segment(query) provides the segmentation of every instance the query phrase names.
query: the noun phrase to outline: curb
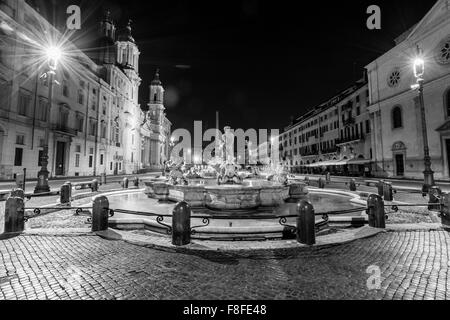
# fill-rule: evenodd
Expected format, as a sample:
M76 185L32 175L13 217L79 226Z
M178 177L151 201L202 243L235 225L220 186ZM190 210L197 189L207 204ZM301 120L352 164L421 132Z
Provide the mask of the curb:
M237 248L230 248L223 244L235 243L237 242L223 241L192 240L190 245L177 247L171 244L171 237L157 236L138 235L127 232L110 229L95 233L99 236L107 240L118 241L123 241L130 244L172 253L178 253L198 255L206 254L227 255L249 258L252 257L263 257L269 255L275 255L279 257L287 256L307 251L319 250L349 243L359 240L373 237L382 233L386 233L386 230L372 228L370 227L364 227L351 232L347 231L345 237L341 232L341 236L331 235L320 236L316 238L317 244L310 246L299 244L295 240L261 241L238 241L243 247ZM259 246L262 242L264 246Z

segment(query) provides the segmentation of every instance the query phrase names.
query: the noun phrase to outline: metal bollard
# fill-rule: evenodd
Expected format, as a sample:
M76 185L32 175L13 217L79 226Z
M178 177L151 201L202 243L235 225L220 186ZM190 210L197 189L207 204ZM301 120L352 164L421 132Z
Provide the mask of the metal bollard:
M318 187L322 189L325 188L325 183L323 179L321 178L319 178L318 183Z
M446 228L450 228L450 194L448 193L442 193L442 195L440 201L441 206L440 211L440 216L442 225Z
M20 233L24 231L25 227L25 222L24 215L25 211L24 206L24 199L20 197L9 197L6 202L5 207L5 218L4 233L14 234L15 233Z
M191 209L189 205L185 202L179 202L175 207L173 211L172 222L172 244L177 246L188 245L191 241Z
M13 188L10 194L10 197L18 197L24 199L25 197L25 193L23 189L18 188L14 188L14 190Z
M91 188L92 192L98 192L98 189L99 183L97 179L94 179L91 183Z
M391 183L385 182L384 184L383 191L383 195L384 201L393 201L393 188Z
M133 181L134 187L139 187L139 178L137 177L135 177Z
M379 228L385 228L385 219L386 219L384 207L384 202L381 196L375 194L371 194L373 195L370 195L367 201L368 212L369 224L370 227Z
M355 179L351 179L349 183L349 190L352 191L357 191L356 182L356 180Z
M108 230L109 206L109 202L106 196L100 196L95 198L94 198L93 202L92 217L92 232Z
M434 186L429 189L429 199L428 203L431 204L428 206L428 210L430 211L434 211L438 212L440 211L439 206L435 205L436 204L440 204L440 199L442 195L442 191L439 187L435 186Z
M67 184L63 184L60 189L60 203L63 204L70 204L71 200L70 193L71 195L71 186Z
M308 245L315 245L315 216L314 209L312 205L309 201L303 200L298 203L297 208L297 214L298 212L297 221L297 242Z
M123 188L126 189L128 188L129 181L128 178L125 177L123 180L122 185Z
M384 182L385 181L381 180L377 183L378 194L379 196L383 196L384 194Z

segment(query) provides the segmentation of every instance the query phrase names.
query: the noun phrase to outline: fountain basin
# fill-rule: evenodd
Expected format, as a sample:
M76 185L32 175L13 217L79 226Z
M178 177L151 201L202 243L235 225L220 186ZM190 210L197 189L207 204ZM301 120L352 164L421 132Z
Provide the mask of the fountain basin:
M156 181L145 182L146 188L145 192L149 198L154 198L160 200L167 200L176 202L183 201L187 202L192 207L204 207L216 210L238 210L255 209L259 207L276 207L282 205L288 198L298 199L307 195L308 191L305 185L296 183L287 186L274 182L251 180L246 181L241 185L219 185L211 180L201 181L196 179L194 184L184 185L172 185L166 182Z

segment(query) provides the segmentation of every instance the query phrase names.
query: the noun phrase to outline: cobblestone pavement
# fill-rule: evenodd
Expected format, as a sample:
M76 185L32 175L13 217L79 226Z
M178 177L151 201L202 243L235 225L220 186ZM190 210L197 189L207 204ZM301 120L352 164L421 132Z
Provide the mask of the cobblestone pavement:
M90 235L55 236L23 235L0 242L0 299L264 299L450 299L449 256L450 234L443 231L417 231L413 232L392 232L381 234L376 237L330 248L305 250L288 257L277 256L274 252L255 259L244 258L225 254L189 255L163 252L118 241L109 241ZM372 273L367 273L369 266L378 266L381 271L381 286L379 290L368 290L367 284Z

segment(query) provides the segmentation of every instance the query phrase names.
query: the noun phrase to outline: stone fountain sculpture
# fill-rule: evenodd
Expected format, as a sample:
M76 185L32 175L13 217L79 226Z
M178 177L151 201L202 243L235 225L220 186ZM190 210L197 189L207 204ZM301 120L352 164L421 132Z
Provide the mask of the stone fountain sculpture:
M230 127L226 126L224 129L225 132L222 136L219 154L224 156L224 161L220 166L217 179L217 183L220 185L227 184L242 184L242 178L238 174L239 166L235 163L234 152L234 140L235 136L231 131Z

